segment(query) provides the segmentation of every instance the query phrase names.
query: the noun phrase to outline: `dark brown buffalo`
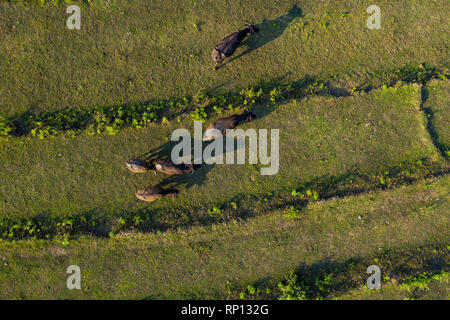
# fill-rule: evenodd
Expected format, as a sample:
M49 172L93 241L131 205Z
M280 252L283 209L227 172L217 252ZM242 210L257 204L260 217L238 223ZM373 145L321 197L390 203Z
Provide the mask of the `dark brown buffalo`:
M221 39L219 43L215 47L212 51L211 57L216 63L213 68L213 70L216 70L218 65L223 62L223 60L232 55L246 36L250 34L250 35L255 33L260 30L254 25L249 25L247 24L245 29L229 34Z
M157 186L155 187L148 187L144 189L140 190L138 190L135 194L138 199L144 201L148 202L152 202L158 200L167 195L172 195L172 196L179 193L179 191L175 189L173 189L167 190Z
M180 164L178 165L174 163L169 159L160 159L155 161L155 167L157 171L170 175L179 174L192 173L194 172L194 168L192 165L188 164Z
M248 122L257 117L256 115L246 110L243 114L237 115L232 115L232 116L219 119L207 128L204 134L203 141L208 141L216 138L221 135L225 137L227 129L233 129L242 122Z

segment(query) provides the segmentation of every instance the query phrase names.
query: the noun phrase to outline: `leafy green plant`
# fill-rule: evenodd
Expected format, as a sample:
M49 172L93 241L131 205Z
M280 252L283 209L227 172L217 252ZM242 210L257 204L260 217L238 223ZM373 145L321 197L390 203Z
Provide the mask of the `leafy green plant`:
M12 122L5 118L4 116L0 115L0 136L8 136L13 130Z
M240 93L244 98L255 101L254 99L259 98L263 95L263 89L261 88L257 91L256 92L255 88L251 87L252 88L240 90L242 91Z
M261 293L261 291L260 289L255 287L252 285L247 285L246 290L242 292L239 293L240 300L241 299L245 299L254 297Z
M380 184L384 186L385 185L391 182L391 177L390 179L389 173L390 172L387 171L383 172L384 173L378 175L378 179Z
M214 107L213 105L213 110L215 110L218 115L221 115L223 113L223 109L220 107L216 105Z
M267 202L273 197L273 192L268 192L266 196L264 197L264 201Z
M220 207L216 206L215 205L212 209L208 209L207 212L209 216L214 218L221 215L223 211Z
M431 278L429 273L425 272L421 274L420 274L409 279L404 281L401 285L401 288L406 290L410 292L413 287L416 287L422 290L427 289L428 289L428 283L430 282Z
M204 122L206 120L207 116L207 115L204 108L198 108L191 112L190 116L193 121L200 121Z
M309 291L309 287L303 282L298 280L298 278L294 271L291 271L289 275L286 278L286 280L277 284L278 289L282 292L278 299L281 300L303 300L308 299Z
M291 206L287 212L285 213L285 217L292 219L295 219L299 217L300 211L292 206Z
M315 279L315 285L320 295L323 296L329 294L331 291L331 286L333 285L334 281L334 275L333 273L329 273L324 275L323 279L321 279L317 277Z
M304 192L301 192L297 190L292 190L291 194L294 196L307 201L310 203L317 201L319 198L319 194L317 191L308 189Z
M273 88L270 92L270 100L273 104L276 100L278 96L279 98L280 92L280 91L276 89L278 88Z

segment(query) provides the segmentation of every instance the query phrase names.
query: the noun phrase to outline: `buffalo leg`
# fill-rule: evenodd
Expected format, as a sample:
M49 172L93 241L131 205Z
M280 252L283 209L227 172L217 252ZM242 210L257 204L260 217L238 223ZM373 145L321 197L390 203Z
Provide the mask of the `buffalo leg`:
M218 69L216 68L225 60L223 59L219 60L214 66L213 69L214 71Z

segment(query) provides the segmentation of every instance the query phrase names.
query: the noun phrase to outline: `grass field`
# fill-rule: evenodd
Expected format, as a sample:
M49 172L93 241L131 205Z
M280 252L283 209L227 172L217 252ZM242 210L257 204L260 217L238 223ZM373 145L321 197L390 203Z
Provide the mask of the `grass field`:
M381 84L386 73L411 63L418 64L425 62L435 67L448 68L448 6L445 0L435 1L417 0L405 2L378 1L377 5L383 10L382 29L374 32L366 27L368 1L297 1L279 0L270 2L249 0L234 2L224 1L177 1L114 0L106 7L82 6L82 30L68 30L65 25L67 17L65 6L40 8L34 5L26 7L14 2L0 1L0 48L2 84L0 88L0 113L16 117L28 112L46 112L68 107L90 107L142 103L155 99L188 96L201 92L226 92L260 84L279 82L292 83L308 77L321 78L334 81L334 86L351 89L355 86ZM239 49L234 59L216 72L212 72L211 50L222 35L241 29L246 20L256 24L262 31L246 41L246 46ZM296 2L299 9L290 11ZM249 52L240 56L248 48Z
M416 251L416 260L407 258L415 255L398 254L397 269L391 270L391 276L404 275L407 271L432 272L444 270L448 262L448 247L444 246L448 242L449 176L437 180L424 182L395 190L378 192L315 203L302 210L298 219L286 218L287 210L276 211L241 223L235 222L160 234L114 236L108 239L84 238L74 241L67 247L52 241L38 241L0 244L0 253L6 264L1 266L1 298L124 298L226 298L230 289L231 293L244 291L248 284L263 284L280 281L292 269L303 268L311 277L343 268L352 262L358 267L358 261L367 257L380 258L379 265L388 268L392 261L383 259L384 253L398 250ZM82 273L82 290L65 290L66 268L72 264L80 266ZM364 269L355 280L346 283L351 288L364 285L366 276ZM433 250L417 251L423 244L434 243Z
M16 221L29 218L41 221L54 218L95 217L110 231L119 218L147 217L144 228L162 229L224 219L229 215L233 217L257 215L262 207L251 213L253 206L265 198L267 205L282 205L284 200L292 200L291 191L297 189L319 189L334 179L337 185L329 190L338 193L339 183L353 190L374 189L382 178L387 180L399 170L414 168L421 161L439 162L441 158L434 148L426 130L424 114L420 112L420 91L418 86L404 86L399 88L381 89L354 97L336 98L314 97L301 102L287 102L276 107L255 106L254 110L261 117L245 127L260 128L278 128L280 132L280 168L278 174L271 176L261 176L260 165L205 165L192 175L168 178L160 174L156 176L151 173L138 175L130 173L123 165L124 161L153 149L166 151L170 134L176 127L192 127L190 121L169 124L161 128L158 124L142 130L126 130L114 136L104 134L93 137L57 138L42 140L17 138L2 147L0 177L3 182L1 188L2 202L0 207L1 217ZM151 205L137 201L134 194L139 188L157 184L176 187L181 191L175 200L169 197ZM230 207L230 202L236 202L237 208L211 217L207 212L215 206L222 208ZM360 175L376 176L369 181L357 179Z
M448 271L431 275L422 275L422 277L414 277L402 284L394 283L389 284L383 288L383 291L363 290L356 290L346 295L336 298L339 299L378 299L401 300L447 300L450 298L449 291L449 276Z
M81 1L81 30L66 29L66 1L0 1L0 244L0 298L7 299L186 299L287 299L448 299L450 130L448 4L445 0L380 1L382 29L370 31L366 26L368 1L302 1L280 0L267 1L141 0ZM271 177L259 174L263 165L202 165L194 174L168 177L160 173L133 174L125 169L124 162L138 157L149 159L171 154L170 135L177 127L193 131L193 118L204 119L203 128L216 120L249 108L258 117L240 129L280 129L280 171ZM229 60L214 73L210 52L222 35L241 29L246 21L256 24L261 32L249 37ZM136 200L135 191L151 185L177 188L181 193L149 204ZM364 287L369 264L378 264L383 271L383 289L375 292ZM82 290L66 289L66 268L73 263L82 269Z
M424 105L424 107L430 120L429 129L433 136L435 143L438 148L445 156L450 157L450 133L449 129L450 107L449 109L450 101L450 86L449 82L432 82L428 87L428 98Z

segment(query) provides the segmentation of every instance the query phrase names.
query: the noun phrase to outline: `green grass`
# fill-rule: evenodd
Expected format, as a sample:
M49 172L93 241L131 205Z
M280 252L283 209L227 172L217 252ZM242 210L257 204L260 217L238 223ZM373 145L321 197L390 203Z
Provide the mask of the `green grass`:
M172 0L161 2L116 0L104 6L82 6L82 30L68 30L64 24L67 17L64 5L42 7L6 1L0 2L0 48L2 85L0 89L0 114L15 117L25 114L53 111L68 107L91 108L95 106L113 106L148 102L154 99L164 99L195 95L199 92L228 92L251 86L283 82L292 83L309 76L332 81L334 87L350 89L357 86L382 84L391 71L405 65L425 63L441 68L448 68L447 6L445 1L414 0L407 3L383 0L376 3L382 9L382 30L368 30L366 26L368 4L357 1L298 1L299 11L289 13L295 1L286 0L270 1L187 1ZM238 48L234 59L216 72L212 71L211 50L221 37L240 28L249 20L259 25L261 32L245 42L252 51L237 58L247 47Z
M450 132L449 128L450 110L450 82L433 81L427 87L427 99L423 106L428 115L429 121L429 129L433 136L435 144L445 156L450 157Z
M214 113L221 114L226 110L238 110L242 108L249 108L255 105L280 102L292 99L302 99L309 96L321 95L330 96L347 96L352 95L343 89L337 89L330 86L330 81L319 80L311 78L306 78L301 81L288 84L273 84L268 86L254 87L242 89L239 93L229 93L221 95L217 95L202 93L189 98L185 97L172 99L164 99L146 103L105 107L97 107L85 109L77 108L65 108L61 110L36 114L26 113L16 120L0 115L0 135L4 137L11 137L24 136L42 139L59 135L65 135L71 137L82 134L92 135L104 132L114 135L124 128L142 128L151 123L166 123L171 120L179 120L188 116L193 120L204 121ZM448 80L450 73L446 71L422 65L409 65L396 70L380 88L398 87L402 85L420 83L424 88L432 79ZM369 87L355 87L351 90L353 95L363 91L367 92L374 89ZM425 87L422 91L422 100L426 99L426 90ZM428 122L429 130L433 129ZM426 112L430 109L424 108Z
M326 261L316 270L312 270L303 264L298 270L293 270L280 281L274 278L247 285L243 291L229 292L229 298L256 299L300 300L311 299L317 300L330 299L336 300L343 299L394 299L398 300L411 299L448 299L448 245L428 244L415 248L402 247L388 250L379 249L373 256L355 257L343 263L337 263L333 261ZM367 270L370 265L377 265L380 269L380 288L375 290L368 288L366 282L368 277Z
M311 275L320 276L361 260L374 264L365 257L380 258L376 262L392 271L391 275L426 268L421 272L444 267L439 257L449 255L445 245L448 241L449 176L438 179L430 180L393 190L372 192L367 194L313 203L303 210L299 219L289 219L284 216L285 210L280 210L242 222L192 228L188 230L145 235L137 234L118 235L108 239L86 237L72 241L66 247L54 241L24 241L0 243L0 248L2 263L0 267L0 297L9 299L124 298L226 298L230 292L241 292L250 284L261 286L266 283L281 281L290 270L301 268ZM80 266L82 274L82 290L66 290L66 268L73 264ZM354 273L357 282L344 283L343 288L353 289L364 285L367 276L364 266L360 264L361 274ZM390 267L389 252L417 252L413 255L398 254L395 268ZM427 242L444 249L435 250L418 251Z
M132 1L0 0L0 281L0 299L123 298L281 298L281 287L287 296L291 288L283 279L295 269L297 295L313 299L448 299L449 132L448 7L446 1L380 1L382 30L369 30L366 26L368 3L354 0L208 1L204 0ZM124 161L137 157L154 157L168 154L172 130L182 127L192 130L192 119L206 119L205 125L247 107L257 114L257 119L241 128L280 129L280 172L275 176L260 176L261 165L205 165L192 175L169 177L150 173L137 175L125 170ZM261 31L246 40L230 60L214 73L209 52L223 35L242 28L245 22L256 23ZM180 195L149 204L136 200L135 190L158 183L179 188ZM364 289L368 264L379 264L385 276L381 292ZM67 30L65 8L70 1L81 5L81 30ZM75 263L82 269L82 291L66 290L66 268ZM250 97L261 88L260 97Z
M83 219L96 222L95 226L82 227L82 231L104 234L110 231L137 228L141 230L154 230L201 224L257 215L265 210L297 200L291 193L293 189L303 193L314 188L321 198L389 186L389 181L397 174L403 173L414 179L414 168L440 161L426 130L424 116L419 110L420 91L418 86L405 86L397 88L380 89L367 94L344 98L313 97L298 102L292 101L276 106L259 105L252 108L261 117L242 128L278 128L280 132L280 168L278 174L271 176L260 176L260 165L204 165L192 175L169 177L159 174L133 174L124 169L124 161L158 148L165 150L172 130L181 127L191 128L192 121L173 122L163 126L154 124L143 130L125 130L114 136L103 134L91 137L81 136L74 138L59 137L43 140L19 138L11 140L0 147L0 178L3 183L1 189L0 216L9 224L30 219L45 224L76 218L78 233ZM181 192L175 199L169 197L151 204L138 201L134 195L137 189L158 183L179 188ZM212 217L207 211L215 206L226 209L222 215ZM119 216L127 220L126 227L117 223ZM43 230L43 235L57 232ZM17 234L10 237L3 234L3 238L17 238ZM236 202L236 208L231 208L230 202Z
M348 300L352 299L367 300L375 299L394 300L450 300L449 285L449 272L443 271L444 272L433 274L421 274L415 277L412 277L402 283L389 283L384 286L382 290L376 290L360 289L339 297L335 298Z

